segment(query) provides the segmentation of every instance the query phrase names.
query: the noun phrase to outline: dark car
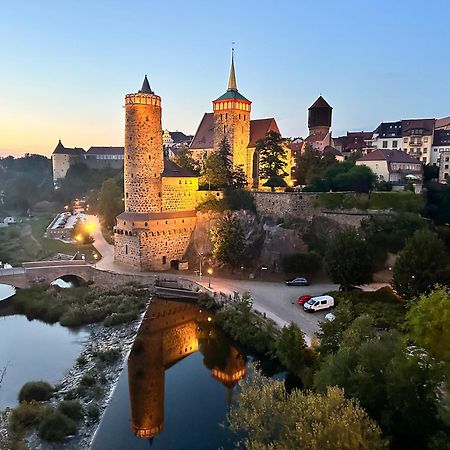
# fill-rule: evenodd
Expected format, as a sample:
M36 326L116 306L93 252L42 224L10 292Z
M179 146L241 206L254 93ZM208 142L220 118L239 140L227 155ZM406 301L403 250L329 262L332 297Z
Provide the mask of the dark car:
M363 291L363 288L359 287L360 286L348 285L340 285L339 287L339 291L342 292L359 291Z
M289 286L308 286L309 284L308 280L306 278L302 277L296 277L296 278L286 281L286 285Z

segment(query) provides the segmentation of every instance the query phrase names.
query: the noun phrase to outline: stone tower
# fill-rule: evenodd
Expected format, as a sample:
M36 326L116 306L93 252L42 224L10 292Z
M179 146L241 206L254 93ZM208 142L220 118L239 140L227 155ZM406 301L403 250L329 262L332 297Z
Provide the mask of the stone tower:
M308 109L308 126L310 134L325 134L329 132L331 127L332 119L332 108L321 95L319 97Z
M237 166L241 165L250 181L251 165L251 158L247 147L250 141L250 124L251 102L238 92L235 73L234 62L234 52L232 52L231 66L227 91L221 96L213 101L214 123L214 151L217 151L224 136L226 137L230 145L233 158L233 166Z
M165 159L163 151L161 116L161 98L151 90L146 76L141 89L137 93L125 95L125 136L124 169L125 211L117 216L114 231L114 261L139 271L154 270L165 270L176 266L183 258L190 241L191 234L196 224L196 192L198 188L198 179L196 175Z
M161 108L161 99L151 89L146 75L141 89L138 93L125 95L125 112L126 116L125 129L124 172L125 194L125 211L137 213L152 212L162 212L161 174L164 166L162 143Z

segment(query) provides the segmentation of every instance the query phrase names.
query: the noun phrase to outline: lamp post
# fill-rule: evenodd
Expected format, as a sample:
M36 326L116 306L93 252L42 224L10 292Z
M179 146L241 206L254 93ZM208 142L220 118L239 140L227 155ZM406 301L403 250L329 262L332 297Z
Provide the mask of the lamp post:
M211 276L213 272L212 268L208 268L207 272L209 276L208 288L211 288Z
M200 259L199 266L199 276L201 279L202 273L202 263L203 253L198 253Z
M95 253L93 254L94 262L94 266L96 269L96 264L98 257L99 257L97 253Z

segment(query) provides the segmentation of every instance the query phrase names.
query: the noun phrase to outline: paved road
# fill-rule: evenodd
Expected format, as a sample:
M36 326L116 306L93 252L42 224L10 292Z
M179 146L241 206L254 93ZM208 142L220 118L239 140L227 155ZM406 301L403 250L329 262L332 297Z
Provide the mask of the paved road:
M329 283L314 284L308 287L288 287L282 282L269 282L249 280L236 280L211 277L211 288L218 292L227 294L251 292L254 309L265 314L276 322L281 327L292 322L296 323L304 333L308 343L318 329L319 323L328 311L312 313L305 313L296 301L299 296L304 294L317 295L336 289L337 285ZM94 245L103 257L96 265L100 269L114 271L120 273L134 273L130 269L125 269L114 263L113 252L113 247L104 240L97 216L89 216L89 220L96 223L96 227L93 233ZM208 277L204 275L201 279L197 276L179 273L181 277L194 280L208 287Z
M278 325L283 326L292 322L296 323L304 333L308 344L319 326L319 321L323 320L325 315L328 311L324 311L313 313L308 313L304 312L302 307L297 304L297 298L301 295L307 294L314 295L320 295L328 291L337 289L337 285L329 283L322 283L313 285L306 287L289 287L281 282L270 282L246 280L236 280L211 278L211 288L216 291L231 294L235 291L240 293L249 292L252 296L254 309L265 314L275 321ZM203 276L202 284L207 286L208 282L207 277Z

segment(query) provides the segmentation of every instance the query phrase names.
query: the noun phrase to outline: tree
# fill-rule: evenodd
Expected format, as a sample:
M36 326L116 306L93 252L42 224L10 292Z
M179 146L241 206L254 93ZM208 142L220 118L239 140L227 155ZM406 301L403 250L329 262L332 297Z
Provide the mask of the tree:
M234 169L232 173L231 180L231 186L235 189L241 189L247 186L247 178L244 170L242 165L237 165Z
M212 186L217 188L219 187L223 187L227 185L227 170L224 161L218 153L213 153L209 155L205 161L203 172L203 177L208 185L210 190Z
M367 316L360 316L345 332L336 354L326 356L315 376L315 386L321 392L326 392L329 385L335 385L343 389L348 397L358 399L362 406L380 425L385 435L391 438L390 448L397 450L408 449L421 450L425 448L433 435L444 428L438 416L438 398L436 394L439 380L436 370L427 355L410 355L401 337L397 331L380 332L375 328Z
M232 270L240 266L245 247L244 242L244 234L238 219L227 213L218 224L217 226L211 229L211 239L213 244L212 253L219 263Z
M191 171L198 175L199 175L200 171L199 162L194 159L192 155L192 151L186 146L180 146L176 151L176 155L174 158L174 162L179 166L183 168Z
M344 173L341 173L335 176L330 182L333 191L355 191L361 193L366 193L372 190L376 180L376 176L369 167L362 165L353 165L349 170ZM340 164L346 164L345 162Z
M406 317L409 337L418 345L422 347L433 356L438 359L450 364L450 288L446 287L438 287L428 294L422 294L412 305Z
M439 238L437 234L427 229L420 229L407 241L403 250L400 254L394 267L392 285L395 290L404 298L410 300L420 294L430 292L436 284L446 285L450 282L449 259L444 242Z
M353 227L349 227L337 233L325 255L325 262L326 270L333 282L345 285L356 284L363 284L371 281L372 271L372 261L368 249L366 241L361 237Z
M292 373L298 376L302 381L304 385L312 385L312 376L315 359L315 353L305 344L304 336L302 332L295 323L291 322L289 325L282 328L281 333L277 341L276 354L281 363Z
M260 177L267 180L264 186L269 186L273 192L276 186L277 187L287 186L284 178L289 174L284 170L287 165L286 159L287 157L287 153L283 146L283 141L280 134L274 131L269 131L265 136L265 138L257 141L255 151L259 154L260 162Z
M225 135L221 141L220 141L217 153L220 158L221 158L223 162L223 166L225 170L226 181L228 185L232 185L233 177L233 169L232 154L230 145Z
M97 210L101 217L101 221L103 226L111 230L115 223L116 216L121 213L124 209L121 190L117 182L114 178L109 178L102 183L97 205Z
M310 143L306 143L301 154L297 157L296 166L296 180L299 185L309 185L316 178L321 179L325 170L330 166L334 165L336 161L332 162L321 158L323 156L318 150L314 150Z
M424 210L424 215L430 218L437 224L445 224L450 223L450 185L437 183L433 182L429 182L427 187L426 196L426 204Z
M275 449L330 450L353 450L359 448L370 450L384 449L385 445L378 426L355 401L347 400L342 390L330 387L325 394L305 393L297 389L287 392L283 381L269 379L261 375L260 370L250 370L249 376L240 383L241 390L236 404L232 406L228 416L231 430L237 432L240 438L239 445L249 450Z

